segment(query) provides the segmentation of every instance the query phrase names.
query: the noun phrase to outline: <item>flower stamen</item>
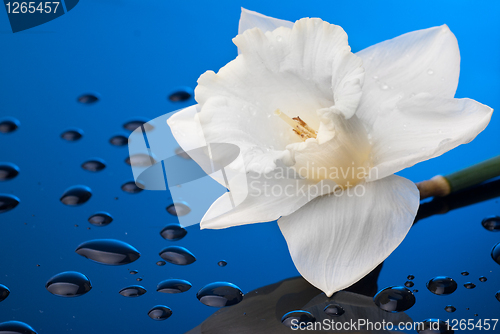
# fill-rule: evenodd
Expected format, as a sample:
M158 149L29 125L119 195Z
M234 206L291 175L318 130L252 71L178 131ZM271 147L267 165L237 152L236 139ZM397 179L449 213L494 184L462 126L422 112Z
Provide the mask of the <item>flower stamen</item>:
M287 115L283 113L278 109L273 113L278 116L283 120L289 125L291 126L293 131L304 141L310 138L317 138L317 131L308 126L299 116L291 118Z

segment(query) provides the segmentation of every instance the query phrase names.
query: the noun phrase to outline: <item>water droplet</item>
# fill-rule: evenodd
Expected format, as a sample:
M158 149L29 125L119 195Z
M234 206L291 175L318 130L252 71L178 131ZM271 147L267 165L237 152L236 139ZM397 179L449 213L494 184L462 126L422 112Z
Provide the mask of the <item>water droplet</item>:
M383 84L379 87L383 90L388 90L389 88L390 87L386 84Z
M1 121L0 122L0 132L3 133L10 133L16 130L17 130L20 125L20 123L17 119L13 118L9 118Z
M97 212L88 218L89 223L95 226L99 226L100 227L105 226L110 224L113 220L112 216L108 213L104 212Z
M414 293L418 293L418 289L414 289L413 291Z
M68 130L64 132L60 135L61 138L67 141L76 141L82 138L83 135L83 131L79 129L71 129L73 130Z
M500 300L500 290L496 292L495 297L499 302Z
M299 310L295 310L297 311L292 311L287 313L282 317L281 321L284 325L288 327L299 328L306 328L308 324L313 324L316 320L316 318L310 312Z
M183 216L188 214L191 210L188 206L182 203L175 203L171 205L170 205L166 208L167 212L175 216Z
M482 220L482 226L489 231L495 232L500 231L500 217L498 216L491 216Z
M136 277L136 281L140 281L139 282L143 280L143 278L142 277L138 277L137 279Z
M3 213L11 210L15 208L20 202L19 198L15 196L8 194L0 194L0 213Z
M341 306L337 304L329 304L324 308L324 312L331 317L334 317L343 315L345 312L345 311L342 306Z
M487 280L487 278L483 276L481 276L480 278L479 276L479 281L482 282L486 282Z
M440 320L436 319L426 319L420 323L416 331L420 334L452 334L455 332L448 325L448 324Z
M119 293L120 294L123 296L128 297L138 297L146 293L147 291L144 287L137 285L131 285L120 290Z
M133 275L136 275L138 272L138 270L131 270L129 273Z
M185 237L187 233L187 231L182 227L176 224L172 224L165 227L161 230L160 234L164 239L169 240L176 241L181 239Z
M454 292L457 288L457 284L452 278L444 276L437 276L426 283L427 288L433 293L437 295L448 295Z
M127 243L113 239L97 239L85 242L79 245L75 251L80 255L91 260L102 264L115 265L124 265L135 261L140 257L140 253L132 246Z
M462 274L460 275L464 276L468 276L470 274L466 271L464 271L460 273Z
M445 311L451 313L455 312L456 310L456 308L455 307L451 305L447 305L445 308Z
M129 193L134 194L138 193L144 190L140 187L133 181L129 181L129 182L124 183L121 187L122 190Z
M10 290L4 285L0 284L0 302L4 300L9 296L10 292Z
M32 327L25 323L17 321L9 321L1 323L0 324L0 334L37 334L37 333Z
M378 292L373 298L376 305L383 310L389 312L401 312L407 310L412 307L415 303L415 297L413 293L405 287L397 286L390 286Z
M85 186L78 185L69 188L64 192L60 199L63 204L70 206L75 206L80 205L88 201L92 197L91 189Z
M379 77L376 75L374 75L373 78L374 80L378 80Z
M124 129L132 132L137 129L137 128L142 126L145 132L152 131L154 128L154 126L148 123L150 121L146 120L139 120L135 119L137 120L132 120L127 122L123 124L123 127Z
M239 287L233 284L226 282L215 282L207 285L201 289L197 293L197 298L204 304L208 306L216 307L220 307L229 306L237 304L242 301L244 295Z
M222 260L218 262L218 266L223 267L225 267L227 264L227 262L223 260Z
M173 102L183 102L188 100L191 98L192 94L190 91L190 88L189 91L186 89L184 90L180 90L173 93L169 95L169 100Z
M491 252L491 256L496 263L500 264L500 242L493 247ZM0 211L1 209L1 196L0 198Z
M171 246L162 250L159 254L163 259L170 263L180 265L188 265L194 263L196 260L195 256L188 250L186 248L177 246Z
M407 287L413 287L414 285L415 284L411 281L406 281L404 285Z
M5 181L10 180L16 177L19 173L19 168L15 165L11 163L1 163L0 166L0 181Z
M187 160L191 160L191 157L180 147L179 147L175 149L175 154L180 157Z
M86 94L81 96L76 100L79 102L83 104L91 104L95 103L99 100L98 97L92 94Z
M413 280L415 278L414 275L408 275L407 278L409 280Z
M475 284L471 282L468 282L464 284L464 287L468 289L473 289L477 286Z
M432 75L434 74L434 71L431 69L430 68L427 72L427 74Z
M149 310L148 314L150 318L160 321L165 320L171 316L172 315L172 311L169 307L160 305L158 305Z
M97 172L103 170L106 166L104 161L96 158L85 162L80 166L85 170L93 172Z
M122 135L117 135L110 138L109 143L115 146L124 146L128 144L128 138Z
M157 163L157 162L154 158L147 154L138 153L126 158L125 161L126 164L137 167L146 167L151 166Z
M158 261L157 260L156 265L161 266L163 266L167 263L164 261Z
M78 272L70 271L66 271L58 274L50 278L47 282L45 286L48 291L53 294L64 297L77 297L85 294L92 289L91 283L88 277Z
M161 282L157 285L157 291L160 292L164 293L175 294L185 292L189 290L192 286L193 285L189 282L185 280L177 279L168 279Z

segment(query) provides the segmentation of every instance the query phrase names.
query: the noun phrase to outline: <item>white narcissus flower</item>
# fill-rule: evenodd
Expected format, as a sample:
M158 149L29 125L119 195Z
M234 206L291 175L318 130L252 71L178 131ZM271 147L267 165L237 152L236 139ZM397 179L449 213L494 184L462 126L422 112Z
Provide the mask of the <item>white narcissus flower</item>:
M239 146L243 163L233 163L227 168L249 175L249 194L243 202L228 212L226 193L211 206L201 222L201 228L219 229L238 225L276 220L287 242L294 264L305 279L325 292L328 296L355 283L382 262L402 241L411 227L419 205L419 192L411 181L393 174L416 163L436 157L475 138L487 126L492 114L492 109L471 99L453 99L458 83L460 57L456 38L446 25L412 32L372 46L355 54L351 53L346 34L342 28L315 18L304 18L294 23L276 19L243 9L238 34L233 40L241 53L217 73L208 71L199 78L195 94L198 105L182 110L168 121L176 140L186 150L211 143L229 143ZM345 190L340 194L330 192L335 185ZM283 170L296 173L296 177L283 177ZM355 186L361 187L355 195L347 193ZM285 191L268 192L279 188ZM238 189L229 189L236 194Z

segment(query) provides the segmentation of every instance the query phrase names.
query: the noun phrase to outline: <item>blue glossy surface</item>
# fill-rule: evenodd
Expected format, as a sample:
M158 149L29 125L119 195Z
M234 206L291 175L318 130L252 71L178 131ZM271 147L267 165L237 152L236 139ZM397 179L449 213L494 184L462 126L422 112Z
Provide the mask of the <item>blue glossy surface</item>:
M500 108L500 22L498 18L500 4L495 2L427 1L272 2L268 1L168 1L88 0L80 2L69 13L40 26L13 35L4 11L0 10L0 38L3 47L0 56L0 121L12 117L20 121L19 128L9 133L0 133L0 161L16 164L21 172L13 179L0 183L0 193L16 195L21 201L16 208L0 214L0 283L10 288L11 296L0 303L0 323L12 320L26 322L39 333L107 333L186 332L215 312L197 300L196 292L210 282L225 281L237 284L244 293L298 275L276 223L258 224L221 230L199 230L199 226L190 226L186 237L178 241L164 240L158 233L167 225L178 221L164 209L173 202L168 191L143 191L137 194L122 192L121 185L132 179L131 167L123 161L129 156L126 146L113 146L108 141L115 135L129 135L122 125L133 119L152 119L195 102L192 98L182 102L173 102L168 97L183 87L194 89L198 76L207 70L218 70L237 55L231 40L237 33L240 6L291 21L304 17L317 17L342 26L348 33L353 52L410 31L446 23L457 37L462 56L460 82L456 96L473 98L496 109ZM481 222L485 217L500 214L498 198L418 221L396 251L385 261L378 279L378 287L403 284L409 274L415 275L416 305L404 312L417 322L429 317L443 319L493 319L499 317L500 303L495 297L500 277L500 266L491 259L491 249L499 241L497 235L483 228ZM456 149L442 157L422 163L399 173L415 182L440 174L446 174L498 154L500 121L495 113L489 127L471 143ZM135 263L118 267L98 265L73 252L78 245L89 240L111 238L130 243L142 253ZM53 272L76 270L92 278L93 290L76 299L58 298L47 293L43 285ZM172 245L185 247L196 254L197 261L189 266L157 265L159 250ZM92 199L77 207L64 206L59 200L66 188L82 183L92 189ZM156 284L167 278L187 279L194 288L165 301L165 295L155 292ZM438 275L451 276L460 287L450 296L437 296L426 290L425 282ZM131 269L138 270L144 287L151 292L139 298L125 299L118 293L123 287L137 283ZM108 226L96 228L87 222L88 217L99 210L109 212L115 220ZM147 313L156 304L165 304L173 310L173 315L165 321L152 321ZM88 173L80 165L93 157L99 157L106 161L106 168L98 173ZM65 130L83 129L83 138L69 143L60 137ZM84 94L95 94L100 100L89 105L76 100ZM462 286L469 280L478 286L470 291ZM452 304L457 310L451 315L443 309ZM216 264L224 258L230 265L221 268ZM471 273L467 278L460 275L464 269ZM480 275L488 278L486 282L479 282ZM105 312L94 305L105 307Z

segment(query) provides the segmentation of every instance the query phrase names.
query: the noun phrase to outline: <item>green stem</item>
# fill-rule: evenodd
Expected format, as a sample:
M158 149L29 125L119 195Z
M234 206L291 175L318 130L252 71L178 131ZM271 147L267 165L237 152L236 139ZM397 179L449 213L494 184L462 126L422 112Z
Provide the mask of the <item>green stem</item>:
M500 155L492 158L472 166L448 175L443 177L448 181L452 193L469 187L483 182L496 177L500 176Z

